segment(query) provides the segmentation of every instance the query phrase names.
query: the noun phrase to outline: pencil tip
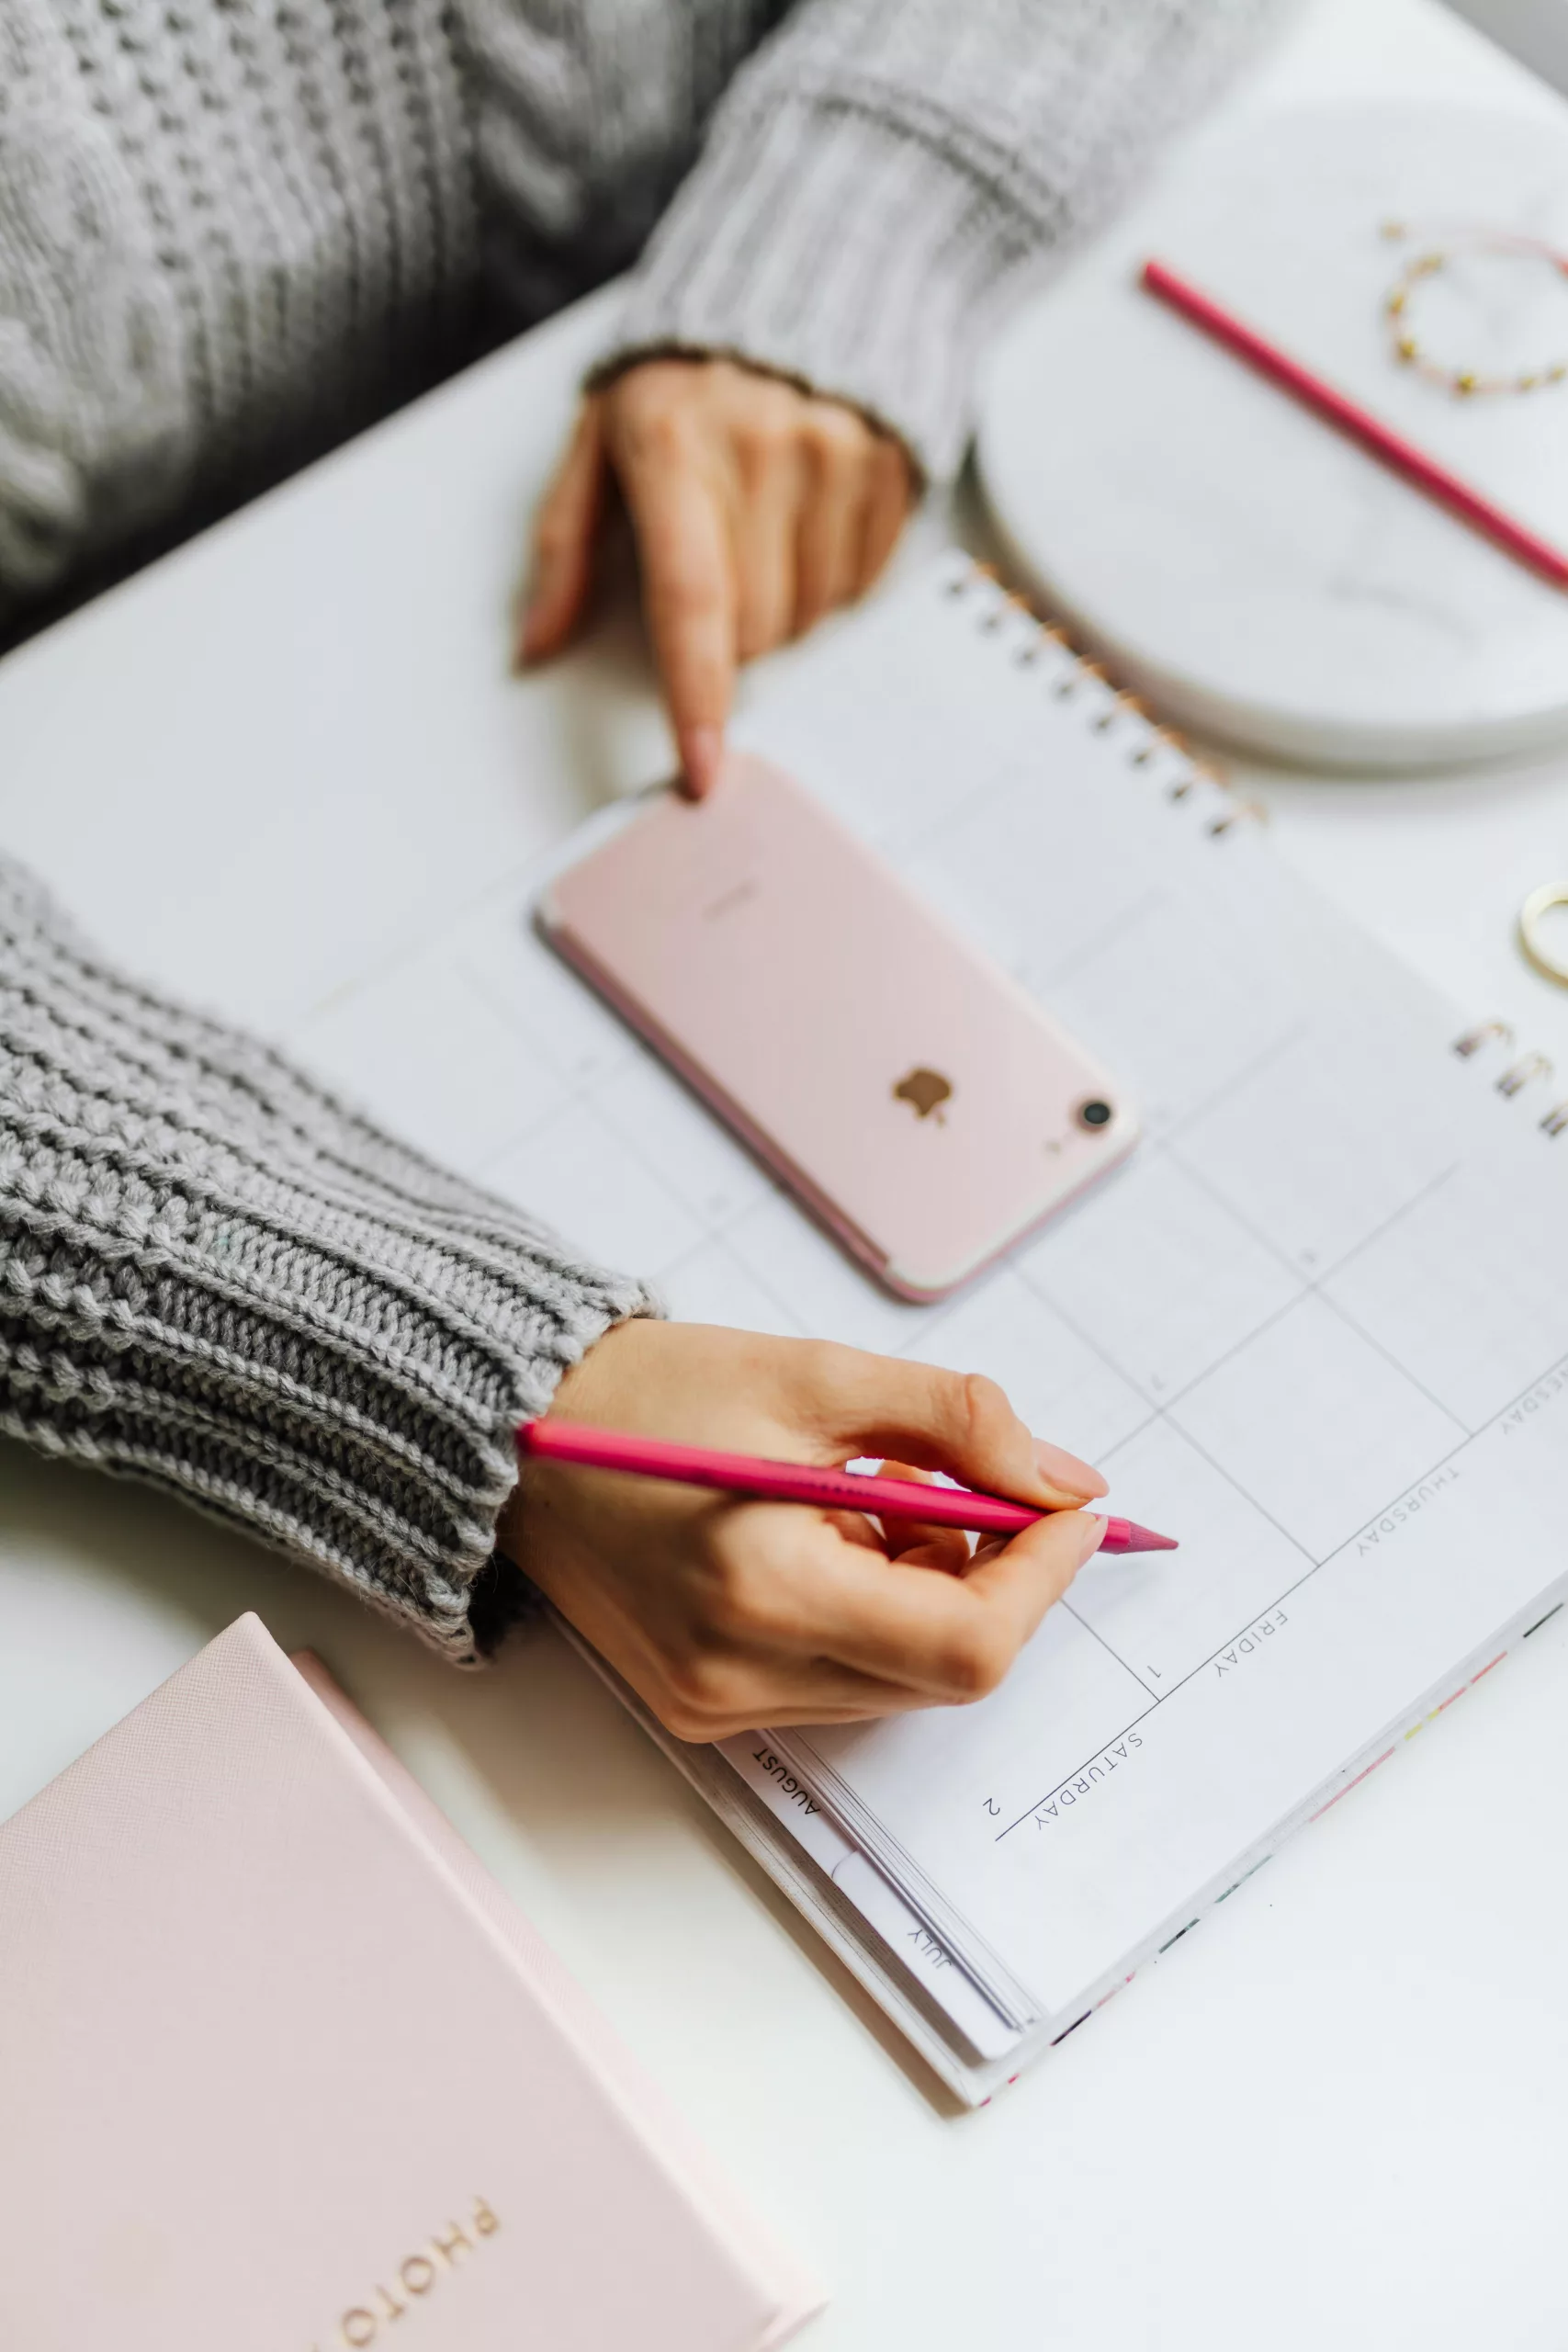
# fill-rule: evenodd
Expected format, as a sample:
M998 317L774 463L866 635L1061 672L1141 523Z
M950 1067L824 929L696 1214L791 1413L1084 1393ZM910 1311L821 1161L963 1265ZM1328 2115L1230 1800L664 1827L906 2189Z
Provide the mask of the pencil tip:
M1134 1522L1129 1522L1129 1551L1167 1551L1179 1548L1179 1540L1140 1526Z

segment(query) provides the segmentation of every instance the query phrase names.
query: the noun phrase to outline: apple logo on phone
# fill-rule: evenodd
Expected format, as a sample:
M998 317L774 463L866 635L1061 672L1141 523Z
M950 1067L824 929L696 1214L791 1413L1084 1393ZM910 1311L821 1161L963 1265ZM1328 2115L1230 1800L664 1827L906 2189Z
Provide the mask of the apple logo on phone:
M934 1112L939 1125L945 1124L941 1108L953 1095L953 1089L950 1080L938 1071L918 1066L895 1085L892 1091L894 1099L909 1102L919 1119L924 1120Z

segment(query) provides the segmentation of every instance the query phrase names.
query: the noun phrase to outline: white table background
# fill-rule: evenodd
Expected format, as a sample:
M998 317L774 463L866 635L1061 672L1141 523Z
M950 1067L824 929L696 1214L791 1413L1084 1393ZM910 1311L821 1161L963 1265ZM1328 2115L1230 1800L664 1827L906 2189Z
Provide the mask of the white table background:
M321 1582L161 1500L0 1446L0 1815L12 1809L240 1611L254 1606L284 1643L314 1642L776 2225L818 2266L835 2296L814 2348L1097 2352L1487 2346L1489 2352L1568 2346L1563 2113L1568 2098L1568 1612L1278 1860L1056 2056L976 2117L946 2114L865 2004L637 1732L553 1637L515 1644L487 1678L457 1678ZM526 526L611 296L548 325L0 663L0 840L35 862L112 949L175 987L266 1027L320 1005L430 922L514 878L601 798L659 772L664 742L624 585L589 645L544 676L506 677L506 607ZM1524 892L1568 866L1568 752L1499 772L1393 783L1249 775L1290 856L1475 1013L1502 1012L1568 1069L1568 1001L1528 971L1509 935ZM1236 106L1364 91L1557 105L1430 0L1321 0ZM922 520L921 548L964 528L963 503Z

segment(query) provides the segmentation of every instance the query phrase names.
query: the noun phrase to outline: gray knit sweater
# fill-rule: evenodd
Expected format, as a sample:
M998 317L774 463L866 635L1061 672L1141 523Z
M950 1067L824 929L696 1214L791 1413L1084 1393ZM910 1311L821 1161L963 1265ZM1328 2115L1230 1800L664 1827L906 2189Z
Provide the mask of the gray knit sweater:
M1160 131L1183 117L1271 0L0 0L0 598L39 596L149 524L167 524L372 412L448 356L480 273L534 314L626 261L686 175L631 285L613 357L666 346L737 352L852 400L897 430L933 474L956 461L975 341L1022 274L1102 212ZM511 1604L490 1552L513 1476L511 1430L609 1323L651 1306L638 1283L592 1267L519 1215L389 1139L273 1053L137 988L85 946L27 875L0 857L0 1431L167 1488L341 1577L460 1661L486 1646Z
M22 868L0 857L0 1430L46 1451L161 1486L342 1577L462 1662L505 1613L504 1595L483 1582L500 1510L515 1483L514 1423L547 1408L560 1372L611 1324L652 1305L640 1284L587 1265L514 1210L393 1142L266 1047L190 1013L130 981L94 953Z
M470 337L478 294L527 322L634 260L660 213L664 222L632 284L615 356L671 345L738 352L849 399L897 430L930 474L951 469L963 446L968 371L983 328L1019 277L1101 215L1165 131L1189 115L1278 0L0 0L0 612L69 587L92 563L206 513L333 439L450 365Z

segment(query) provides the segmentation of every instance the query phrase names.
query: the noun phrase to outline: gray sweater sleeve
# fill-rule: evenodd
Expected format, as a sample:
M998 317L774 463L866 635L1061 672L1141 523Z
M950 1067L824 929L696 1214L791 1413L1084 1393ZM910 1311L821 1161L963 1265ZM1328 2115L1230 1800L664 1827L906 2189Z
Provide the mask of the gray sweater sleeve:
M161 1487L338 1577L459 1663L471 1663L506 1611L490 1566L498 1513L514 1486L513 1422L546 1408L561 1372L615 1321L653 1308L640 1284L590 1266L518 1213L392 1142L270 1049L139 988L93 953L24 870L0 858L0 1430L51 1453Z
M1283 14L1291 0L802 0L738 75L716 114L703 155L651 241L601 374L662 349L729 352L849 401L898 433L930 477L954 471L967 438L969 379L977 346L1009 300L1115 206L1164 138L1194 118L1264 27Z

